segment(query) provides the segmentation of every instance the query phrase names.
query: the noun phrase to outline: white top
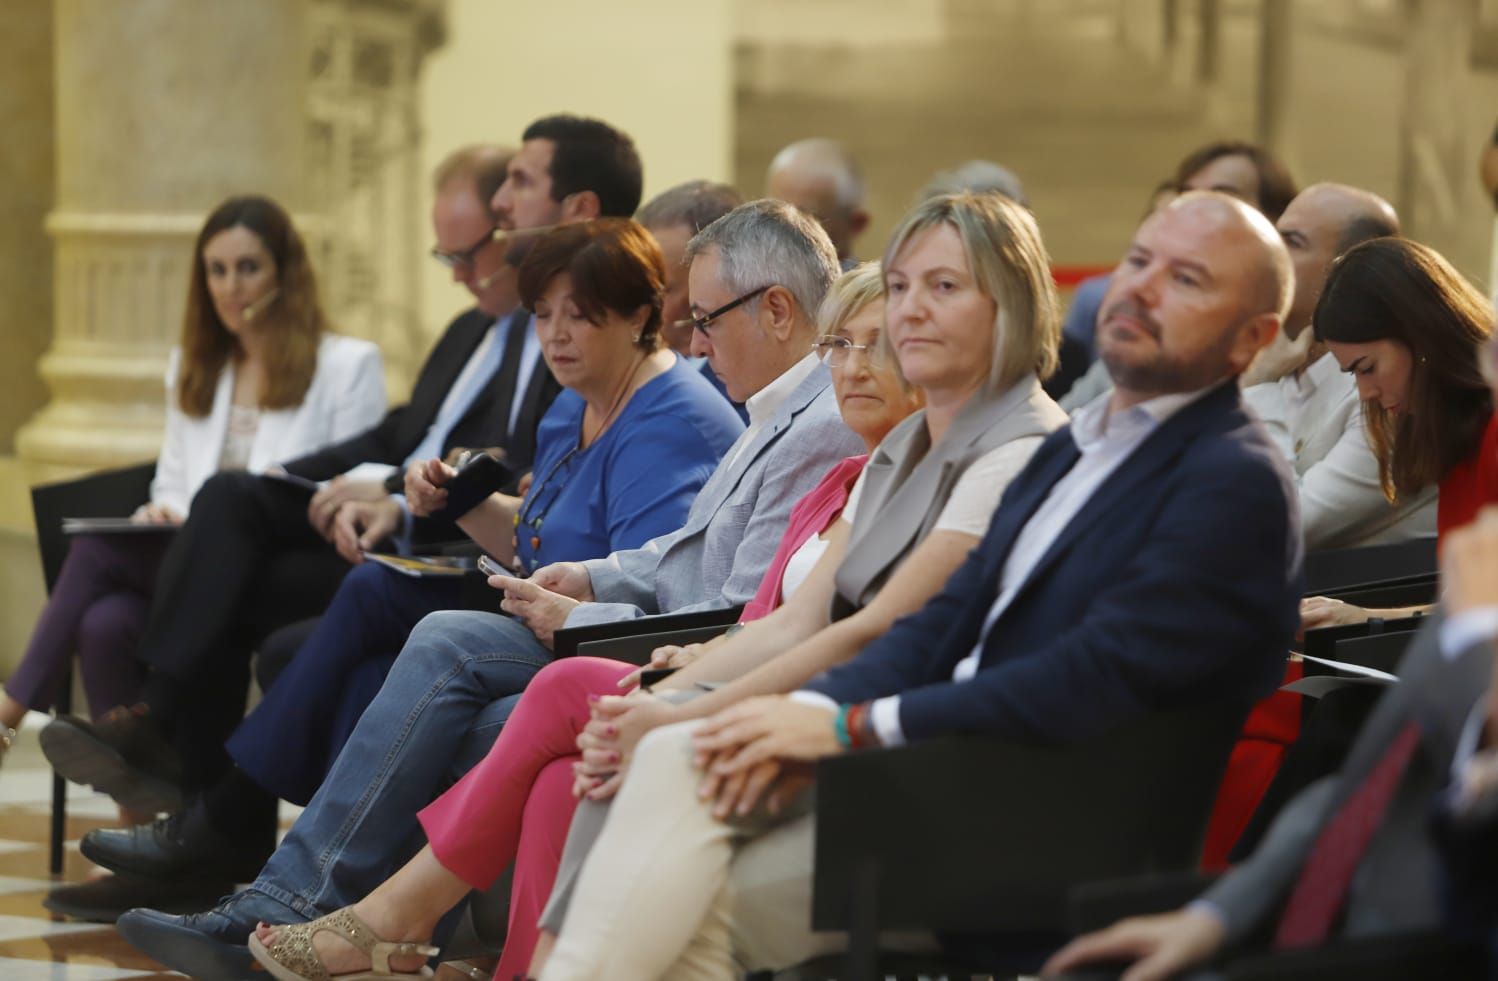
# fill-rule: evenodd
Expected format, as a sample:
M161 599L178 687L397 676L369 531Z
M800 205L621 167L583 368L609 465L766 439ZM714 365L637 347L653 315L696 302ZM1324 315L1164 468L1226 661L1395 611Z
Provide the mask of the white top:
M382 361L377 347L368 341L327 333L320 340L314 377L299 407L261 411L244 468L257 473L368 429L380 420L386 408ZM219 469L227 439L235 371L232 362L220 373L210 414L200 418L187 416L180 408L175 388L181 351L172 350L165 378L166 427L151 489L151 502L187 515L191 501L201 484Z
M781 585L781 603L788 601L793 593L803 585L817 563L825 553L829 544L827 540L819 535L814 535L801 545L788 560L782 572Z
M1436 535L1436 487L1432 486L1391 506L1380 487L1377 460L1368 444L1354 379L1340 368L1332 354L1325 354L1312 364L1281 379L1244 389L1244 402L1261 418L1275 443L1292 465L1297 478L1303 535L1308 550L1380 544Z
M1054 486L1018 534L1008 554L1001 575L1001 587L971 652L954 667L953 681L968 681L977 673L987 635L1059 535L1084 507L1097 490L1163 422L1208 392L1216 385L1193 392L1156 397L1116 414L1110 412L1111 393L1101 396L1074 414L1070 432L1082 456ZM876 699L871 708L871 720L883 745L901 745L905 742L899 719L899 695Z
M256 405L231 405L228 426L219 463L219 470L244 470L247 466L252 452L255 435L258 429L260 410Z
M748 427L726 454L722 467L731 467L741 453L749 446L775 415L780 406L818 366L819 360L814 351L797 362L770 383L750 397L744 403L749 419Z
M985 534L1004 491L1016 475L1026 466L1043 439L1040 435L1011 440L974 460L957 482L931 531L954 531L980 538ZM865 482L866 470L857 480L842 511L842 518L853 525Z

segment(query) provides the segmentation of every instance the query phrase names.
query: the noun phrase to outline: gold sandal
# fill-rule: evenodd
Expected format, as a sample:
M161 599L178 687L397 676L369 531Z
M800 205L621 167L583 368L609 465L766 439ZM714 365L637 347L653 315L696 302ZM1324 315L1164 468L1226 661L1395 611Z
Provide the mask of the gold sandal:
M377 981L381 979L431 978L434 972L424 965L418 972L392 972L389 963L390 956L416 955L431 958L440 952L429 945L407 942L392 942L381 939L347 907L308 923L279 926L275 942L268 949L253 932L247 943L253 956L277 981L328 981L336 977L337 981ZM332 976L328 973L313 947L313 937L322 932L333 932L354 948L369 955L373 966L367 971Z

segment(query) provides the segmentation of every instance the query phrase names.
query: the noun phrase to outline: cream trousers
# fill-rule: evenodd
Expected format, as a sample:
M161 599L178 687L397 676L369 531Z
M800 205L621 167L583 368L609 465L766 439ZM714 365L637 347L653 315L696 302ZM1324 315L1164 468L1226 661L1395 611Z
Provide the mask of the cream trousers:
M731 824L716 820L696 795L701 773L693 766L692 734L699 722L687 722L652 731L639 743L629 772L596 845L583 866L562 932L541 976L543 981L610 979L617 981L737 981L745 971L784 968L847 947L845 934L810 930L814 827L808 805L785 819L767 818ZM926 935L901 935L892 945L907 950L935 950L934 939Z
M818 953L824 947L809 930L812 830L809 817L781 823L752 838L746 828L717 821L697 796L700 774L693 765L692 733L699 723L691 722L656 729L641 740L604 828L583 866L561 935L542 973L542 981L585 979L645 981L655 978L734 981L772 956L754 942L762 934L773 938L789 964ZM768 885L776 896L755 896L756 886L740 880L752 867L761 887ZM756 923L763 910L777 923ZM829 935L825 949L838 949L837 938Z

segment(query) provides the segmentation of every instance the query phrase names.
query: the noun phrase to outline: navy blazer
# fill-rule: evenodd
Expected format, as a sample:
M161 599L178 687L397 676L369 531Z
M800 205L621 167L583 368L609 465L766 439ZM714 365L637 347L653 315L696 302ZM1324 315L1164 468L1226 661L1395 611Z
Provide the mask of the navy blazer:
M325 480L366 462L400 465L420 444L466 364L496 320L474 307L453 319L420 369L408 404L392 409L380 423L360 434L285 464L287 471L316 480ZM443 453L455 447L502 447L517 476L529 469L535 450L535 436L539 422L561 389L542 359L538 361L512 427L509 419L514 392L489 386L481 390L444 440ZM404 474L399 468L385 483L390 493L402 493ZM522 309L518 314L528 322L530 316Z
M999 591L1002 567L1021 529L1080 455L1069 426L1049 436L1006 492L983 540L924 609L898 621L854 660L822 674L805 687L846 704L900 693L900 723L908 740L966 732L1057 743L1087 739L1139 715L1200 699L1222 700L1240 692L1245 704L1274 690L1295 631L1303 579L1301 539L1293 478L1260 423L1244 411L1234 379L1180 410L1159 426L1102 485L1060 534L987 636L977 674L965 683L952 681L953 669L973 648Z

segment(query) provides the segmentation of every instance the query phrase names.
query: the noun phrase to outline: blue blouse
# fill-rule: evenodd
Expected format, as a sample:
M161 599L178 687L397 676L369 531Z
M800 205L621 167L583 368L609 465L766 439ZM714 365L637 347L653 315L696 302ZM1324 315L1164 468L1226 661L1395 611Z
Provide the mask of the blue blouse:
M745 426L730 405L692 364L678 357L672 367L638 389L610 427L589 448L576 450L586 402L570 389L559 394L539 425L532 483L520 511L515 533L517 564L527 574L548 563L602 557L620 549L632 549L683 525L693 500Z

